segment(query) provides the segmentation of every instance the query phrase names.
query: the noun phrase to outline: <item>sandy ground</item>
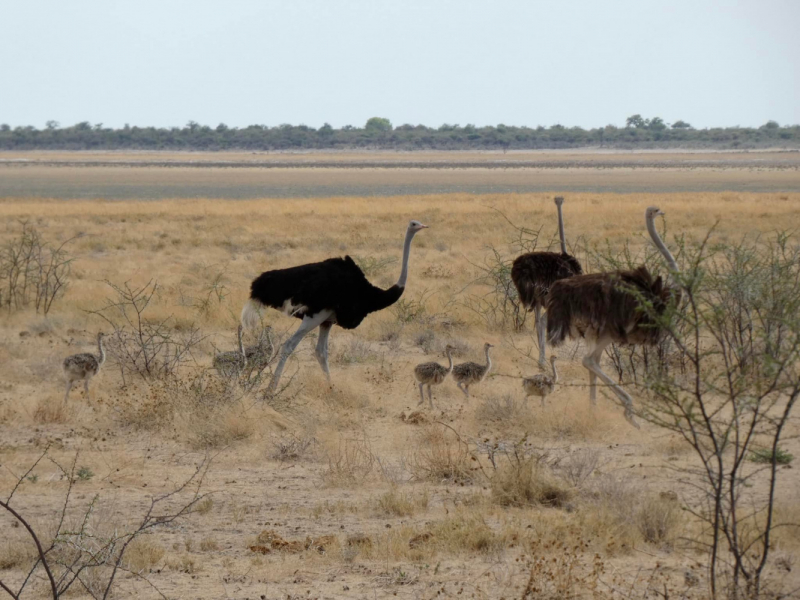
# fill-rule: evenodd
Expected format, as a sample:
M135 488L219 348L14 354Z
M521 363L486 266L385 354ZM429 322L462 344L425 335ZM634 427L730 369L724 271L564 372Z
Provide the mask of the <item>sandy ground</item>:
M540 371L524 353L533 346L529 324L519 334L489 325L467 306L487 289L475 283L490 244L512 256L514 231L497 209L516 223L543 229L543 239L552 240L557 232L551 193L407 195L389 201L372 197L243 200L233 203L215 199L147 201L35 200L22 187L14 200L0 201L1 242L17 234L19 219L28 219L47 239L62 240L81 234L70 246L76 257L71 288L46 319L30 309L0 316L0 491L6 492L47 445L58 463L86 468L90 474L75 484L68 517L77 523L96 494L98 498L90 522L94 532L129 527L144 511L151 496L173 489L207 456L214 457L201 491L210 495L199 512L156 529L142 539L127 564L151 582L124 573L116 597L160 597L150 583L169 598L519 598L537 556L557 559L537 575L545 587L571 570L584 576L602 563L595 597L636 598L664 582L679 595L702 598L701 586L686 589L687 569L703 579L702 557L681 540L699 536L696 524L679 508L697 499L681 469L693 464L691 454L673 437L647 424L635 431L604 393L596 409L589 405L585 374L574 346L559 350L562 382L544 409L522 401L519 377ZM410 216L432 225L414 241L406 300L425 307L415 319L390 309L370 316L356 332L332 332L332 388L327 385L312 354L314 339L303 341L287 372L294 375L285 404L268 407L253 394L209 410L177 395L155 402L161 388L139 380L123 388L118 371L109 362L94 382L90 399L75 389L65 408L59 364L66 355L92 350L94 335L108 325L88 313L111 295L105 280L140 285L156 278L162 290L152 308L152 319L171 317L176 332L196 323L209 338L196 348L196 363L184 376L210 365L216 348L234 348L237 318L251 278L262 271L348 253L385 262L369 278L378 285L390 285L396 276L402 235ZM644 207L654 204L666 211L669 231L699 238L718 220L721 240L800 226L800 194L743 192L736 171L725 170L727 193L571 194L565 205L568 238L615 245L630 237L641 247ZM456 463L459 446L452 430L476 448L487 441L508 443L527 434L531 451L563 465L593 454L598 462L589 480L614 484L619 506L592 504L579 492L565 506L513 508L493 502L488 478L471 464L468 477L426 477L427 452L443 452ZM444 343L458 343L463 360L480 360L484 341L495 343L495 372L467 401L449 380L434 391L435 408L420 407L411 371L419 361L440 360ZM55 463L43 462L14 498L39 529L47 530L63 502L66 484ZM645 539L635 516L645 501L673 491L679 494L667 538L655 544ZM1 514L0 531L13 532L0 547L0 579L19 581L31 549L10 560L27 543ZM790 464L777 492L784 515L798 515L800 484ZM129 173L130 194L140 199L164 171L102 169L101 173ZM795 535L777 537L774 553L792 564L799 550ZM266 315L278 334L291 331L296 322L275 313ZM224 293L205 308L198 307L213 281L222 282ZM367 186L385 182L390 172L358 172ZM795 570L775 574L787 588L798 585ZM589 584L575 577L569 590L591 596ZM194 176L224 182L216 170L193 171ZM307 444L296 456L286 456L291 441ZM786 442L787 451L800 457L800 440ZM671 175L676 189L692 174ZM269 546L275 535L294 544ZM169 169L186 180L189 170ZM233 178L253 171L227 171Z

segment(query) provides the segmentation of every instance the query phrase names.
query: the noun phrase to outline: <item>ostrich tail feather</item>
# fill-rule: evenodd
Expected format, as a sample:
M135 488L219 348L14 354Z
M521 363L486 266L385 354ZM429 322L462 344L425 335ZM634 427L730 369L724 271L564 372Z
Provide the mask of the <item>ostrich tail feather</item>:
M241 315L241 321L245 330L255 330L259 325L261 318L261 308L264 306L258 300L251 298L244 305Z

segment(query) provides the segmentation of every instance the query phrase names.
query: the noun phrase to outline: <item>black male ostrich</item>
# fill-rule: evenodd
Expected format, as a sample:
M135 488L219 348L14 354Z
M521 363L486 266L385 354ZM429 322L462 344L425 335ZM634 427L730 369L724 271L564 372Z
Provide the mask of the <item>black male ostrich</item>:
M559 280L582 274L582 269L578 260L567 252L564 230L562 211L563 197L555 197L555 203L557 208L561 253L551 252L533 252L520 255L513 263L511 277L523 305L530 311L534 311L534 323L538 338L539 352L539 364L542 368L546 363L545 332L546 322L541 313L552 285Z
M245 327L252 328L258 324L260 309L266 305L302 320L300 327L282 346L280 358L268 389L272 394L276 389L286 362L303 337L316 327L320 328L316 352L317 359L326 377L330 380L328 361L328 337L333 323L347 329L355 329L369 313L381 310L395 303L403 293L407 279L410 248L413 237L419 231L428 227L413 219L408 226L404 244L401 273L397 283L385 290L376 287L369 282L350 256L328 259L321 262L264 272L251 283L251 297L242 311L242 322Z
M679 303L681 292L672 278L678 272L678 266L656 231L654 217L665 214L655 207L649 207L645 214L646 224L649 234L668 264L672 285L665 285L660 276L654 278L644 265L632 270L580 275L558 281L552 285L547 301L547 331L549 343L558 347L567 338L584 338L589 346L582 363L590 373L590 400L596 404L596 382L598 375L620 399L625 407L625 417L634 426L639 427L633 416L633 405L631 397L600 369L599 362L605 348L612 342L626 344L655 345L665 333L653 314L663 315L669 305ZM652 309L643 311L642 301Z

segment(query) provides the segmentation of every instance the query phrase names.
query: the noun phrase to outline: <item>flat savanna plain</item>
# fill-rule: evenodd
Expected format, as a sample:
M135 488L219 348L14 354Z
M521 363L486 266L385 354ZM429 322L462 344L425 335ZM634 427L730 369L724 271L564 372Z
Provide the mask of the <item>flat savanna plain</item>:
M800 191L800 151L706 152L631 152L601 151L446 153L438 152L396 153L374 152L284 153L169 153L62 152L0 153L0 198L29 197L55 198L136 199L198 198L252 199L274 197L388 196L453 193L476 193L480 194L566 192L662 193L688 191L737 191L774 192Z
M19 232L19 220L28 220L47 240L67 240L75 258L71 286L46 319L27 309L0 318L0 489L4 494L47 445L58 462L88 468L73 489L69 518L77 522L97 494L89 525L98 533L127 526L144 512L149 497L173 489L207 455L214 456L202 488L209 496L194 513L137 540L125 564L169 597L206 598L520 597L530 579L532 558L545 556L548 566L536 566L537 585L547 589L610 598L644 597L647 588L665 585L690 597L703 597L704 586L687 587L687 569L703 581L702 556L684 542L703 535L683 507L697 496L681 469L693 465L692 456L678 439L647 424L635 431L604 392L593 409L576 346L559 349L561 382L545 407L523 401L520 377L538 373L529 322L520 333L491 326L469 306L489 291L479 280L491 246L512 257L515 224L541 231L543 247L557 239L553 192L566 190L566 237L582 244L645 247L643 209L654 204L666 212L669 245L677 233L700 239L718 221L713 236L726 240L800 227L798 170L728 166L717 169L702 167L716 179L710 191L692 168L617 168L541 169L541 192L482 193L512 183L520 169L285 169L287 191L311 178L313 194L256 193L255 169L212 167L0 166L0 237L4 243ZM93 350L95 333L108 325L89 313L112 295L106 283L141 285L156 279L161 289L149 310L149 319L167 319L177 334L195 325L207 336L182 371L186 378L211 365L215 349L233 349L238 315L253 277L264 271L350 253L371 266L370 280L384 287L396 280L404 230L410 217L431 225L414 239L405 305L373 314L353 333L335 328L331 336L332 388L327 385L313 355L314 336L303 340L285 375L292 380L280 403L267 404L254 394L234 394L234 401L204 405L183 394L164 399L162 383L134 380L123 390L118 370L109 362L94 381L89 399L75 389L65 406L60 363L69 354ZM523 439L529 452L556 466L569 499L558 505L507 506L492 493L492 469L484 454L473 462L465 452ZM495 343L493 374L466 400L451 380L434 389L434 409L421 405L411 371L418 362L439 360L446 343L457 345L460 360L481 360L484 341ZM14 501L41 531L52 527L67 487L56 466L46 461L19 489ZM19 581L34 553L21 531L0 514L0 578ZM788 469L777 492L781 519L800 520L800 482ZM150 584L126 571L119 579L117 597L160 597ZM775 535L775 554L795 565L800 543L787 527ZM640 519L648 506L668 524L655 539ZM294 320L271 311L264 316L280 336L297 327ZM614 172L613 191L576 191ZM795 570L772 574L789 590L799 585ZM785 449L800 457L795 422ZM435 193L428 175L442 186L462 186L452 193ZM393 198L380 197L387 185L401 190ZM229 187L246 186L247 194L223 193ZM100 181L121 193L102 195ZM573 474L594 464L586 479ZM83 160L86 155L66 155L57 160Z

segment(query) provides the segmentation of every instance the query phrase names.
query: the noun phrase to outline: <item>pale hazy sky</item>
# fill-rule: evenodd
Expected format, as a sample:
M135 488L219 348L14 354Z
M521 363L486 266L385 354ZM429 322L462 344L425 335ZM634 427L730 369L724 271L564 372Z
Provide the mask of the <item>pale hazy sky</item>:
M210 125L244 126L252 124L362 125L371 116L385 116L395 124L478 124L597 126L622 125L629 114L686 120L696 127L737 125L758 126L772 118L783 124L800 124L800 0L555 0L551 1L389 0L0 0L0 124L42 126L51 118L67 126L83 120L115 127L124 125L182 126L190 120Z

